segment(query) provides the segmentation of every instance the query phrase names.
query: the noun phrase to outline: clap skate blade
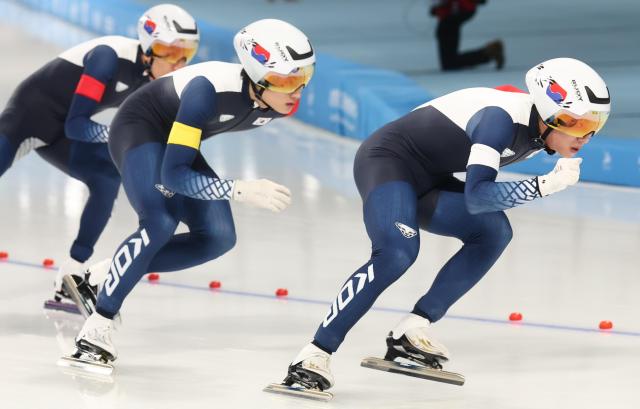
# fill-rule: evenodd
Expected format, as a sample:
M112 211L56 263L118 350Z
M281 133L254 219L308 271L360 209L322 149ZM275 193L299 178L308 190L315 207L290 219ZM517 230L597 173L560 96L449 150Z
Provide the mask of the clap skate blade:
M75 281L71 275L65 275L62 280L64 289L71 298L75 303L78 309L83 316L87 319L94 311L94 306L79 293L78 287Z
M44 308L50 310L62 311L74 314L80 315L81 313L77 306L72 303L61 301L52 300L48 300L44 302Z
M328 401L332 399L333 395L327 392L321 391L318 389L311 389L305 388L301 386L288 386L284 384L271 383L264 388L263 391L272 393L285 395L297 397L307 399L321 401Z
M400 362L373 357L367 357L362 360L361 365L363 367L420 378L434 381L462 386L465 381L464 375L445 371L441 369L436 369L420 365L410 363Z
M91 373L108 376L113 373L114 367L107 363L99 361L88 360L74 357L75 356L65 356L58 359L57 365L63 367L77 369Z

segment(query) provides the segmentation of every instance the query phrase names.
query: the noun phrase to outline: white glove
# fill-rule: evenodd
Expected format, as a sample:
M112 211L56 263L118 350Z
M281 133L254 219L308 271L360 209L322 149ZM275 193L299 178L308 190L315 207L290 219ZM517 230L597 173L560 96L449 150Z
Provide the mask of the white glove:
M291 204L291 194L288 188L266 179L258 180L235 180L232 196L233 200L244 202L257 207L268 209L275 212L279 212L283 210Z
M565 189L565 188L578 182L580 173L580 165L582 161L582 158L560 158L557 162L553 170L549 173L543 176L538 176L538 187L542 196L547 196Z

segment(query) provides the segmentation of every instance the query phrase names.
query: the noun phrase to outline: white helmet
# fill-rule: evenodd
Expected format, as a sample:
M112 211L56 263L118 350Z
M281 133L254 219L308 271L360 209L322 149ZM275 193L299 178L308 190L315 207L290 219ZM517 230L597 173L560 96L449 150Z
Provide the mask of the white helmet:
M550 127L575 137L583 137L595 134L603 127L609 115L610 109L610 95L604 80L588 65L578 60L570 58L556 58L541 63L529 70L526 75L526 84L535 106L543 121Z
M175 63L185 57L187 63L191 60L197 51L199 39L199 31L193 17L183 9L175 5L169 4L161 4L148 9L140 18L137 27L138 35L142 51L147 55L153 55Z
M256 84L265 89L269 89L277 92L290 93L307 84L312 77L316 59L314 50L305 34L289 23L275 19L263 19L250 24L238 32L234 38L234 48L243 67L250 79Z

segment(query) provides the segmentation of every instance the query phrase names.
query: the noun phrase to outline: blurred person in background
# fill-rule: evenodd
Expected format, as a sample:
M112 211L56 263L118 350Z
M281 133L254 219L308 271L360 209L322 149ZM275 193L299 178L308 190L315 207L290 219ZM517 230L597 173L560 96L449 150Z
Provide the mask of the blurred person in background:
M497 70L502 69L505 60L502 40L491 41L482 48L460 52L461 27L475 15L478 5L485 4L487 0L431 0L431 15L438 19L436 33L441 69L445 71L467 68L495 61Z

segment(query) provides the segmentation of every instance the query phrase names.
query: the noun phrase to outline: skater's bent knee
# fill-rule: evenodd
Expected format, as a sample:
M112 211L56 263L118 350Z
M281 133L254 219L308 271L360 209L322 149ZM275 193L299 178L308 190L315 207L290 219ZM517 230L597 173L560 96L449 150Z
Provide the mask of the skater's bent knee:
M473 239L480 242L490 244L500 248L504 248L509 244L513 237L513 231L507 216L502 212L496 212L492 213L484 213L477 234L475 234Z
M230 230L226 230L219 232L214 236L212 235L208 235L204 237L208 255L214 258L231 250L235 246L237 238L234 230L232 229Z
M219 234L212 239L216 242L216 248L222 252L226 252L230 250L235 246L237 239L235 231L231 230L226 230L223 234Z
M99 196L105 200L114 200L118 193L121 182L119 175L102 175L102 176L91 179L86 183L91 195Z
M376 255L374 252L374 267L382 274L386 273L391 281L394 281L408 269L416 260L418 252L418 246L404 245L406 246L392 246L381 249Z
M494 217L491 224L493 227L488 230L487 235L495 245L505 248L513 238L513 231L509 221L506 215L501 212L497 212Z
M151 240L162 241L168 241L175 232L178 222L176 219L167 213L154 214L154 217L145 219L140 227L146 229Z

